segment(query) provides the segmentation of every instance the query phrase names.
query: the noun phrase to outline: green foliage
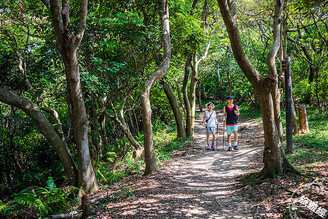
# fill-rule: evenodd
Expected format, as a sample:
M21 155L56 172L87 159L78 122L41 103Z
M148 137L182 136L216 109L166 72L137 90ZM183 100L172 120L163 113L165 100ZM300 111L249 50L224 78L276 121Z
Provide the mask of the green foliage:
M302 135L298 135L294 136L294 149L293 154L288 154L287 157L294 162L299 163L304 163L327 162L328 160L328 131L327 119L326 119L319 115L316 115L313 110L308 110L308 114L309 126L311 133Z
M65 213L77 199L75 199L78 188L68 188L70 189L57 188L52 177L49 177L47 183L47 187L41 187L35 186L29 187L19 192L18 194L14 195L14 199L6 204L2 204L0 210L0 215L5 216L23 216L24 214L25 208L29 208L33 213L31 214L39 215L40 219L50 214L54 214Z

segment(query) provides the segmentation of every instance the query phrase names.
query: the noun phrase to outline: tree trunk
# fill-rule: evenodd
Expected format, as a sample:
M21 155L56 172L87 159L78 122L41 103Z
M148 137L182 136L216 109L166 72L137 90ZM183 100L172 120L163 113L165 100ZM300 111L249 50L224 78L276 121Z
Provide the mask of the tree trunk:
M292 96L292 92L291 73L290 59L289 57L285 59L286 70L285 73L285 91L286 111L286 149L287 147L286 153L292 153L293 149L293 141L292 134L293 136L292 129L293 126L292 121L292 109L293 105Z
M131 132L125 121L123 116L118 116L116 110L111 101L110 105L112 110L113 110L114 116L109 116L114 119L114 120L118 125L128 139L132 145L136 150L140 150L140 149L142 146L136 141Z
M65 69L68 92L68 97L69 105L72 110L72 124L74 132L74 139L77 146L78 170L78 187L84 189L86 193L94 192L98 189L97 180L92 165L89 148L88 125L88 120L81 85L78 59L76 55L79 46L83 38L86 25L87 10L88 0L81 0L80 14L80 18L75 36L71 33L70 20L70 13L69 1L63 1L61 5L59 0L52 0L50 1L44 0L45 4L50 10L52 17L58 47L65 65Z
M242 71L248 79L258 94L260 102L263 124L265 141L264 152L264 167L262 170L262 176L268 176L272 177L282 172L282 167L291 166L287 159L285 159L279 138L274 117L274 109L271 91L276 85L277 82L275 78L270 75L265 77L258 72L250 62L245 53L242 45L237 22L237 9L234 0L218 0L218 4L225 24L228 32L230 41L234 56ZM284 0L276 0L275 4L279 5L284 4Z
M263 124L264 132L264 136L265 140L264 145L263 159L264 165L262 172L264 176L274 177L276 175L282 172L282 165L279 148L281 147L280 141L274 118L273 104L272 97L270 93L263 93L263 92L259 95Z
M197 56L196 51L193 55L192 64L192 71L190 87L190 93L189 95L191 115L191 136L193 136L194 130L195 117L196 107L196 87L199 79L198 78L198 67Z
M229 89L229 95L233 96L232 95L232 88L230 74L230 69L228 69L226 73L227 74Z
M164 45L164 58L162 62L159 66L157 70L151 73L149 77L146 80L141 90L141 103L143 120L144 138L145 160L146 166L144 175L153 174L156 170L156 163L154 147L153 142L153 134L151 120L151 110L149 97L151 88L154 83L162 78L166 73L169 68L170 64L171 52L170 31L169 22L169 17L168 0L162 0L162 22Z
M182 101L181 91L180 87L179 82L178 80L175 80L176 87L178 95L179 101L184 113L184 115L186 115L186 111L183 100Z
M184 137L186 136L184 124L183 119L183 117L179 109L179 105L177 100L170 85L165 81L163 81L164 89L165 92L168 98L174 114L177 127L177 137Z
M71 183L77 184L78 180L78 173L76 167L65 143L52 126L51 124L42 112L38 108L38 107L29 100L18 96L15 94L3 88L0 88L0 101L7 104L14 106L24 111L36 124L38 128L42 135L46 138L49 143L55 150L64 168L66 174Z
M287 18L285 18L283 22L283 29L282 33L283 37L283 44L282 48L283 50L282 52L281 63L283 59L287 58L287 44L288 34L287 36L288 31L287 22ZM296 116L297 118L296 111L294 105L294 100L292 100L292 119L294 134L299 134L298 124L297 121ZM282 71L281 76L281 80L283 87L284 89L285 87L285 82L284 75L284 71Z
M189 80L190 72L190 68L189 70L191 60L189 57L186 62L185 68L185 72L184 76L183 85L182 91L183 91L184 104L186 112L185 114L186 124L186 136L188 137L192 136L192 128L191 115L191 111L190 102L189 100L187 88L187 84Z
M199 106L200 112L203 112L202 103L202 83L198 83L198 96Z
M274 41L272 46L271 47L267 57L267 62L269 74L270 75L277 81L271 92L273 102L274 112L274 117L276 125L281 142L282 142L283 138L283 129L281 119L281 110L280 105L281 95L281 91L279 88L278 80L279 80L277 72L275 60L281 44L281 26L282 16L284 4L280 4L275 4L275 13L274 20L273 35Z
M301 130L299 131L303 134L308 133L310 132L307 118L306 106L303 104L302 104L298 107L299 111L299 116L300 128Z

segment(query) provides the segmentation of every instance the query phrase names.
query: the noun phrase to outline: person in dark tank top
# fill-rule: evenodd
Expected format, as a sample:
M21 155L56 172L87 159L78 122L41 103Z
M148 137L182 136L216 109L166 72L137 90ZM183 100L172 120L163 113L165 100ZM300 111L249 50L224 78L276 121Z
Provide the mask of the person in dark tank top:
M238 132L237 134L238 128L238 117L240 114L238 107L236 104L233 104L233 98L232 96L228 96L227 99L228 104L225 107L224 105L223 111L224 117L223 119L226 123L226 127L228 138L228 151L230 151L232 150L231 143L231 138L232 132L234 135L234 147L233 145L234 150L238 150Z

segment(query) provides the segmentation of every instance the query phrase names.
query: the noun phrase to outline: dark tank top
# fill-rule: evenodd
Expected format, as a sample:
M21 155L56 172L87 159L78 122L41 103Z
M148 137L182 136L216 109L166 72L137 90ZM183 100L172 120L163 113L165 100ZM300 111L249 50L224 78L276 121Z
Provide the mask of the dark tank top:
M227 114L226 125L229 126L237 125L238 123L238 117L239 116L235 115L234 110L237 110L237 105L233 104L235 105L231 108L229 108L227 104L225 107L225 109Z

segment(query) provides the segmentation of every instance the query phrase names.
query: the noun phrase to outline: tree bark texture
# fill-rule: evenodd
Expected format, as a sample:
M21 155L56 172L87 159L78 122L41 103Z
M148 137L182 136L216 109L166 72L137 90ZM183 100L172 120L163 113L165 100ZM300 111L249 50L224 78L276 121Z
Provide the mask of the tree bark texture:
M184 104L185 108L186 130L186 136L188 137L192 136L192 131L191 112L191 108L189 99L188 95L187 86L189 80L190 74L191 58L188 58L185 65L185 72L184 77L182 90L183 94Z
M66 174L71 183L77 184L78 180L78 174L77 170L70 153L66 144L52 126L48 119L45 116L39 109L38 107L29 100L19 96L3 88L0 88L0 101L7 104L14 106L24 111L36 124L38 128L42 135L46 138L49 143L55 150L64 168Z
M271 93L273 101L274 113L274 117L279 136L281 141L282 141L283 137L283 130L281 118L281 110L280 106L281 94L278 81L279 79L276 66L275 60L281 44L281 28L282 16L284 5L284 0L280 1L280 5L279 3L275 4L274 26L273 27L273 36L274 40L267 57L267 62L269 75L271 75L276 81L275 85L272 90Z
M202 105L202 87L203 87L202 83L198 83L198 94L199 108L200 112L203 112Z
M286 64L285 79L285 90L286 110L286 146L287 148L286 153L292 153L293 149L293 136L292 112L293 103L292 98L292 88L291 75L290 58L286 58L285 60Z
M309 133L310 132L307 118L306 106L303 104L302 104L298 107L299 113L300 130L301 134Z
M168 0L162 0L162 17L161 15L162 23L162 27L164 43L164 58L162 62L159 66L158 69L151 73L149 77L145 81L145 82L141 91L141 103L143 119L144 142L145 156L145 160L146 166L144 175L153 174L156 170L156 161L153 140L153 133L151 121L151 113L150 101L149 97L151 88L153 84L164 76L168 70L170 65L171 51L170 32L169 21L169 17Z
M170 85L165 81L163 81L164 89L164 90L172 108L174 114L177 127L177 137L184 137L186 136L184 124L183 119L183 117L180 111L178 102Z
M233 96L232 95L232 88L230 74L230 69L228 69L226 74L227 74L229 89L229 95Z
M78 27L75 35L72 34L70 28L70 17L69 13L70 9L68 0L63 1L61 6L59 0L50 0L50 10L54 26L57 43L65 66L65 70L68 90L68 96L69 104L72 110L72 124L74 132L74 137L78 150L77 149L78 167L78 186L84 189L86 193L97 191L98 188L96 176L92 166L89 148L88 125L88 121L81 84L78 59L76 54L83 37L86 26L87 6L89 1L85 0L82 0L80 10L80 18Z
M234 0L218 0L218 4L225 24L228 32L230 41L234 56L241 69L252 85L259 97L262 116L265 140L263 161L264 163L264 167L262 171L263 176L274 176L282 171L282 167L287 166L288 162L288 160L282 158L283 151L282 150L276 125L274 115L274 105L271 93L271 91L276 85L277 79L270 75L266 77L262 76L254 67L250 62L245 53L242 45L237 22L237 9ZM279 5L283 3L283 1L276 0L275 3ZM284 166L283 162L287 162Z

